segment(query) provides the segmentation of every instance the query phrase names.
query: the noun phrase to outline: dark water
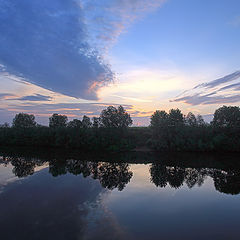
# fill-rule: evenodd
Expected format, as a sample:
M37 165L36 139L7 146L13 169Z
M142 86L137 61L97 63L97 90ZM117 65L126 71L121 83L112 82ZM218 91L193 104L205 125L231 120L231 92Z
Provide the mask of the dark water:
M240 194L240 156L227 154L218 156L207 154L167 154L139 153L107 155L72 153L57 153L42 151L37 153L24 151L15 153L10 150L1 152L0 163L0 219L1 239L106 239L240 239Z

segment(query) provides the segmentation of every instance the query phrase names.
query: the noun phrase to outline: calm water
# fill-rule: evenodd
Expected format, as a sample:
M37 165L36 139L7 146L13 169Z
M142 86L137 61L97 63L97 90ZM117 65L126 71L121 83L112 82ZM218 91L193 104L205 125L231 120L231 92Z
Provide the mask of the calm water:
M40 151L40 153L24 152L14 153L9 150L1 152L0 163L0 219L1 239L74 239L193 239L239 239L240 233L240 224L239 220L240 212L240 162L239 155L223 155L219 156L192 154L166 154L138 153L98 156L83 154L71 154Z

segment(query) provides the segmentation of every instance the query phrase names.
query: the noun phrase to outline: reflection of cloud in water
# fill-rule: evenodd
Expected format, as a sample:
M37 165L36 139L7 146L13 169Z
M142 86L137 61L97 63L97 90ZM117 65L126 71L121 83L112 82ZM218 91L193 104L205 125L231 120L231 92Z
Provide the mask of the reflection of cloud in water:
M9 184L18 180L19 180L19 178L16 174L14 167L11 163L12 158L0 156L0 193L2 193L4 191L4 187ZM42 163L39 165L34 164L33 169L34 172L37 172L42 170L43 169L47 168L49 164L46 162L44 163Z
M86 224L85 229L84 235L84 239L120 239L130 239L127 237L127 233L124 229L120 224L117 219L114 215L109 209L105 203L106 199L110 196L111 192L107 190L99 194L98 198L97 198L96 202L85 202L79 206L79 211L82 212L86 212L87 214L85 217Z
M15 181L19 179L12 173L12 166L11 164L7 165L4 165L6 166L0 164L0 195L4 190L4 188L7 184Z
M69 174L63 175L56 178L49 175L47 169L43 169L33 175L23 178L18 178L18 182L13 182L5 186L0 198L0 211L3 216L8 216L0 219L0 224L5 230L2 235L3 239L13 239L17 234L20 240L29 236L33 239L42 239L46 238L59 239L94 239L101 237L107 240L109 235L109 239L122 239L125 233L114 216L103 203L109 195L110 191L103 188L99 182L90 177L76 176ZM56 233L55 229L61 230Z

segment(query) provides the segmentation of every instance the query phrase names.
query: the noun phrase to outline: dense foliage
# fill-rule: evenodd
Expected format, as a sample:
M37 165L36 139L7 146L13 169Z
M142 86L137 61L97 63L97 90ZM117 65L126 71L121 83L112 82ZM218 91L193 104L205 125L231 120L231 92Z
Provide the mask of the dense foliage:
M132 123L130 116L121 105L117 108L111 106L104 110L103 110L99 118L94 117L92 122L88 116L83 116L82 120L76 119L68 122L67 116L54 113L49 119L49 127L37 125L35 121L35 117L32 115L21 113L16 115L13 121L12 128L5 124L0 126L0 145L32 146L51 147L65 147L81 149L90 151L93 150L102 150L111 151L128 150L134 147L127 129Z
M12 126L16 128L24 128L35 127L36 125L35 116L33 115L22 113L18 113L20 114L17 114L13 120Z
M22 113L17 114L13 120L12 127L7 124L0 125L0 145L29 146L76 148L84 150L102 150L111 151L130 150L136 147L141 147L161 151L240 151L240 107L223 106L215 111L213 121L209 124L204 122L202 116L188 113L185 117L179 109L172 109L168 112L157 110L151 117L150 127L129 127L132 123L132 119L122 106L116 108L110 105L107 109L103 110L99 117L95 117L91 119L87 116L83 116L82 120L78 119L74 119L68 122L68 118L64 115L54 114L49 118L49 127L43 126L37 124L33 115Z
M156 150L165 151L240 151L240 117L240 111L239 107L231 107L223 106L215 111L213 121L209 124L205 123L201 115L196 116L190 112L184 117L179 109L171 110L167 113L164 111L156 111L152 116L150 125L152 132L152 136L149 140L148 143L150 147Z

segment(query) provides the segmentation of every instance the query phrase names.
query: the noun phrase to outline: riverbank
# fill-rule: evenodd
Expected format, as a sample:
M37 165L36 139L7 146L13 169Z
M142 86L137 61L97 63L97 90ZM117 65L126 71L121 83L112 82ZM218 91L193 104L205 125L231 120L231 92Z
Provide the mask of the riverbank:
M84 151L103 151L110 152L133 151L141 151L184 152L240 152L240 128L220 127L214 127L210 125L198 126L192 126L180 125L178 126L171 126L164 128L159 128L155 129L150 127L108 128L57 128L43 127L21 128L0 128L0 146L7 146L16 147L18 146L29 147L56 148L73 149Z

